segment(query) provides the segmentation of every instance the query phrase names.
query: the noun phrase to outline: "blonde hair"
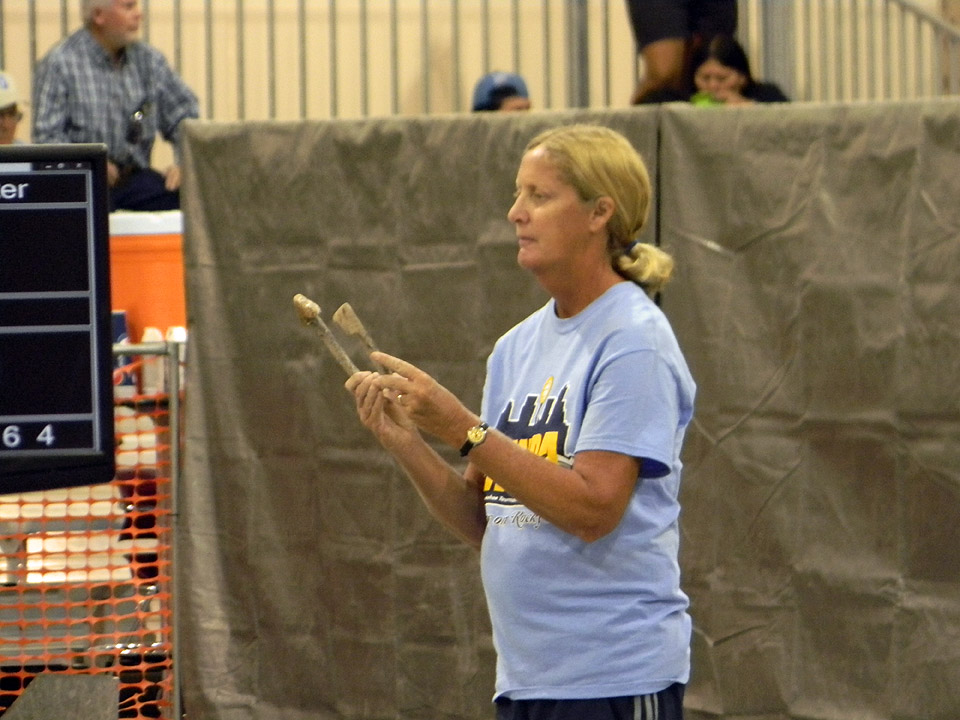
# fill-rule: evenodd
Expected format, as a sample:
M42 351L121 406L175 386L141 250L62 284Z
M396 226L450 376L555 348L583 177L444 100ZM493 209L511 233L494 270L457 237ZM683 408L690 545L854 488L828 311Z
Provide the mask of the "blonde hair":
M659 292L671 276L674 265L671 255L650 244L635 240L649 217L652 188L648 172L642 158L623 135L603 126L577 124L553 128L539 134L528 143L525 152L541 147L564 179L586 203L605 196L613 200L614 212L607 224L609 252L613 269L621 275L643 287L650 295Z

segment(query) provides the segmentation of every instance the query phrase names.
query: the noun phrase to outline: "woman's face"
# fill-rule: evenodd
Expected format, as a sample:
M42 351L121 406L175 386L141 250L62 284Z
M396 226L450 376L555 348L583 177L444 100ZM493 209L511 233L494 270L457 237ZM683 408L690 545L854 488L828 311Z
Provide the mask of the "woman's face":
M711 95L716 101L725 102L732 96L739 96L746 84L746 77L740 72L722 64L714 58L710 58L698 67L694 75L694 80L698 91L705 92Z
M558 268L562 270L582 260L584 250L589 246L592 234L603 228L597 224L594 204L582 201L574 188L564 181L542 147L536 147L525 154L520 164L516 181L516 199L508 213L508 218L515 226L519 246L518 264L535 273Z

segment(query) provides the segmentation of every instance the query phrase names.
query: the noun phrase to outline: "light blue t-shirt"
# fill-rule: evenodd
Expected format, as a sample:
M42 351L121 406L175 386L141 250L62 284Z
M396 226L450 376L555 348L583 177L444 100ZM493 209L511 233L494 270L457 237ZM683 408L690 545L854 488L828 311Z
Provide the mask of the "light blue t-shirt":
M513 699L576 699L642 695L688 680L690 631L687 596L681 590L678 564L680 452L684 431L692 416L695 386L669 323L640 287L627 281L614 286L574 318L558 319L553 300L501 337L488 360L482 418L533 452L569 467L579 450L606 450L641 458L641 476L620 525L609 535L591 544L559 529L520 504L490 478L485 481L486 528L481 551L481 566L497 654L496 696L505 695Z

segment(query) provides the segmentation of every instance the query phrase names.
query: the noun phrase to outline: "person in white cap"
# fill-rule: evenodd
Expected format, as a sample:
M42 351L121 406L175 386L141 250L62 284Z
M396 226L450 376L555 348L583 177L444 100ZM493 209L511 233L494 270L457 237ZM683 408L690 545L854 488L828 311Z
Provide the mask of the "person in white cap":
M7 73L0 71L0 145L6 145L19 142L16 138L17 127L22 117L22 113L19 107L19 98L15 83L12 77Z
M40 143L106 143L109 157L108 178L111 189L111 209L166 210L179 208L180 167L176 163L162 174L151 168L151 153L157 132L173 145L175 158L178 163L182 120L199 117L197 96L172 69L160 51L137 39L142 15L138 0L81 0L81 10L84 26L53 47L37 65L33 93L33 141Z

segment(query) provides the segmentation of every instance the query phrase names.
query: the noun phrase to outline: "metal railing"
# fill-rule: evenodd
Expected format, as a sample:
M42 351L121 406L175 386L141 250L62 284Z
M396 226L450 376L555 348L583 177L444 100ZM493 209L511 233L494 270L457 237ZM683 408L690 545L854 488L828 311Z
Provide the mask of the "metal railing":
M761 0L739 0L741 13L740 38L749 49L758 75L775 80L795 99L823 101L898 100L960 94L960 30L915 3L904 0L792 0L788 2L773 2Z
M640 71L624 0L141 0L144 39L158 47L200 97L203 117L220 120L331 118L458 112L468 109L472 84L482 73L496 69L517 71L527 78L535 108L625 107ZM779 83L794 100L902 99L960 93L960 30L907 0L739 0L739 37L749 52L757 76ZM25 94L29 92L33 65L54 43L79 26L79 0L0 0L0 64L14 75Z

